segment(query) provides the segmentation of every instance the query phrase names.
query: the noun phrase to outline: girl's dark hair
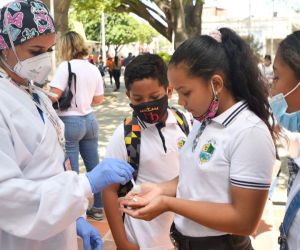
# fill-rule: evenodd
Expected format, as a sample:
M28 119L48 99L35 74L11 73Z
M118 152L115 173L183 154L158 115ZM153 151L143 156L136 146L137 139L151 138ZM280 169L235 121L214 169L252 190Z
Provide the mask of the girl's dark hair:
M247 43L231 29L227 28L219 29L221 36L221 42L219 42L211 36L205 35L198 36L194 38L189 39L179 46L173 55L170 61L170 65L177 65L182 64L188 67L188 75L202 78L208 80L216 73L222 74L224 78L224 85L238 101L245 99L249 106L249 109L255 113L267 126L274 139L275 135L273 130L274 122L271 124L269 119L272 115L268 100L268 90L261 77L256 62L254 54Z
M289 66L294 72L296 77L300 80L300 31L296 31L286 37L279 45L278 52L277 50L277 55L281 58L283 62Z
M159 81L160 85L167 89L168 85L167 72L167 66L161 57L155 54L143 54L145 55L140 55L136 57L126 66L124 76L125 82L125 86L127 90L130 90L131 86L132 85L134 81L149 78L156 79Z

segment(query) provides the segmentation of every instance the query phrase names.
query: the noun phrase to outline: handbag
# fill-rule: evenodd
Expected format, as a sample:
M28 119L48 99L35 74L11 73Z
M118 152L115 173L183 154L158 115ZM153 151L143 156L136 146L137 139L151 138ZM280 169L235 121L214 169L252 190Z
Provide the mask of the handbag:
M64 91L62 95L57 101L53 103L53 108L59 110L66 110L71 106L71 102L73 97L73 92L72 94L71 87L72 81L74 78L74 84L75 96L76 94L76 75L75 73L71 71L71 65L69 61L68 62L68 74L69 72L68 79L68 85Z

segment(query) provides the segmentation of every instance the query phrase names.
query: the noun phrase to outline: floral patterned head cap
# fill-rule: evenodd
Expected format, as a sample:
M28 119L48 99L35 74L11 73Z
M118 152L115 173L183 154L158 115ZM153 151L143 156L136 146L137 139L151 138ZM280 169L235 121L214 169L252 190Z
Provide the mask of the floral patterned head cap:
M0 50L11 48L12 46L11 41L15 46L24 43L30 39L41 35L55 32L55 28L53 18L52 18L46 5L40 0L15 0L5 5L0 11Z

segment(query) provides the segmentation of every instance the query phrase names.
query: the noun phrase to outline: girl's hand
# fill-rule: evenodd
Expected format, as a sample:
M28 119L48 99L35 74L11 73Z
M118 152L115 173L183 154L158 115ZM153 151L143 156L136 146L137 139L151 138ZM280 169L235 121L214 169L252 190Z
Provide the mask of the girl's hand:
M170 198L165 196L160 195L155 198L146 205L144 207L140 208L133 209L132 205L130 209L128 208L123 207L121 210L130 216L135 218L149 221L155 218L161 214L169 210L167 204L166 199ZM134 197L138 199L136 203L139 203L141 204L146 201L143 200L139 202L140 197L136 196Z
M140 185L141 188L139 193L135 193L131 191L124 197L119 199L120 207L121 209L127 206L132 208L135 209L139 208L144 207L150 203L153 200L160 195L161 195L162 191L159 185L151 183L144 183Z

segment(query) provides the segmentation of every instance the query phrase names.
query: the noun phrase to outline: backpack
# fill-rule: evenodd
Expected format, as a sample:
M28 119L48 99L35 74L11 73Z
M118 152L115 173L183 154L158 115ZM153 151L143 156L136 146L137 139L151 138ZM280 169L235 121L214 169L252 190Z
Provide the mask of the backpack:
M141 135L141 128L139 124L137 115L133 112L132 117L125 118L124 123L124 140L127 152L127 156L128 156L127 160L130 165L135 169L133 176L134 180L136 180L138 175L140 155ZM174 108L170 108L180 128L187 137L189 133L189 126L187 121L185 117L181 112ZM130 181L124 185L121 185L118 191L118 196L121 197L125 196L133 187L131 181Z

